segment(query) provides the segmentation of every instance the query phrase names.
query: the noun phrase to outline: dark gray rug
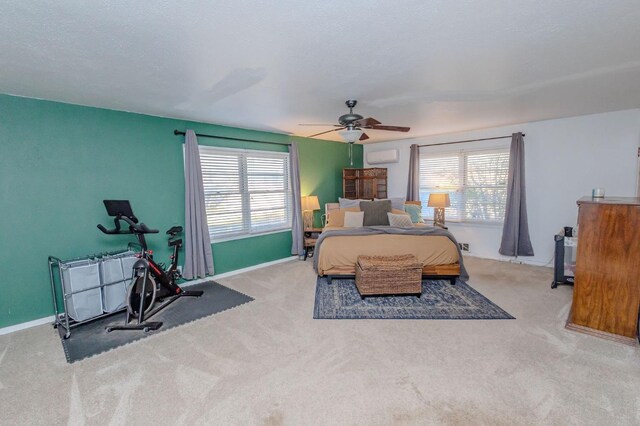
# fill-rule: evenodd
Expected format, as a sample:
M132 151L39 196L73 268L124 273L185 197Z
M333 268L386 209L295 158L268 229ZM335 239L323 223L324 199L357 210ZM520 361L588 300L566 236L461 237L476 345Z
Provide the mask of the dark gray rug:
M219 284L213 281L187 286L185 290L203 290L204 294L200 297L185 297L179 299L152 317L150 321L163 321L163 326L156 331L145 333L140 330L129 330L106 332L105 326L115 324L123 324L125 316L124 312L72 328L71 336L67 339L62 338L64 332L62 328L58 328L67 361L71 363L112 349L161 332L238 306L254 300L253 298Z
M314 319L515 319L513 317L467 284L459 280L455 285L451 285L449 280L422 280L422 293L420 297L412 295L402 296L380 296L361 298L353 279L333 279L330 285L325 277L318 277L317 281L314 314Z

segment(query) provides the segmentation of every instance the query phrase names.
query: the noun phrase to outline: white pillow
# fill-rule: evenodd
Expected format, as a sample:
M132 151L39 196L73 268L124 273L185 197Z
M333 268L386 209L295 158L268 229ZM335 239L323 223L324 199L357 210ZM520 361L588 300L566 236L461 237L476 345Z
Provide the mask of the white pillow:
M348 228L357 227L363 227L364 213L363 211L358 212L354 212L346 211L344 218L344 227L350 227Z
M348 199L339 197L338 200L340 209L352 208L355 207L359 209L360 203L360 201L369 201L371 200L352 199Z
M394 197L390 198L386 198L391 201L393 210L394 209L401 210L404 210L405 198L401 197ZM377 198L373 200L375 201L379 201L386 200L386 199L377 199Z
M406 228L414 226L411 220L410 215L406 214L399 214L387 213L389 220L390 226L395 227L399 227Z

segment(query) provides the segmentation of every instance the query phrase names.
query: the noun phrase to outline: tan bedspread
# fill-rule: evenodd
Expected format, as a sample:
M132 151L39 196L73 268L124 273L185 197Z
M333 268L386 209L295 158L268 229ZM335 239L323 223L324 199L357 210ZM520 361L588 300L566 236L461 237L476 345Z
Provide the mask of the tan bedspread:
M387 256L392 255L413 254L424 265L446 265L458 263L459 259L458 251L454 243L446 236L399 235L389 234L381 234L379 235L361 235L333 236L324 240L318 259L318 273L323 276L326 271L336 268L353 267L357 261L358 255L382 255ZM334 227L327 227L323 230L345 229Z

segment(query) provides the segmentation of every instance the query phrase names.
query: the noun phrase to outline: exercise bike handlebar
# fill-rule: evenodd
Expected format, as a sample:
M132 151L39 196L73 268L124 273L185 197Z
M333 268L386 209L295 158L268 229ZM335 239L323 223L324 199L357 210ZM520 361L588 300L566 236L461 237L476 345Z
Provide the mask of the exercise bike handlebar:
M157 233L160 231L156 229L151 229L147 227L144 223L137 223L132 220L127 216L119 215L114 220L115 228L110 230L99 224L97 226L99 230L106 234L146 234ZM120 226L120 222L121 220L126 222L129 226L129 230L122 230Z
M97 226L99 230L105 234L130 234L133 232L129 231L126 231L115 229L110 230L104 227L103 225L99 224Z
M136 224L135 227L136 231L143 233L159 233L159 230L155 229L151 229L147 227L144 223L138 223L140 224Z

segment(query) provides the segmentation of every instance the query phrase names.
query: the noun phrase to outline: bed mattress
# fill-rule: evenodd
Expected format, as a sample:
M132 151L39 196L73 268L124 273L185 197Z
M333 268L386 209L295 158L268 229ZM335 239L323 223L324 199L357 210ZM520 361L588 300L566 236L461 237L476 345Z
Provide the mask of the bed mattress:
M358 256L365 255L390 256L394 255L413 254L422 265L425 274L433 273L439 275L456 275L460 272L458 248L447 236L433 235L408 235L380 234L378 235L354 235L332 236L324 240L321 249L317 254L317 267L319 275L346 274L353 273ZM326 227L323 231L345 229L336 227Z

